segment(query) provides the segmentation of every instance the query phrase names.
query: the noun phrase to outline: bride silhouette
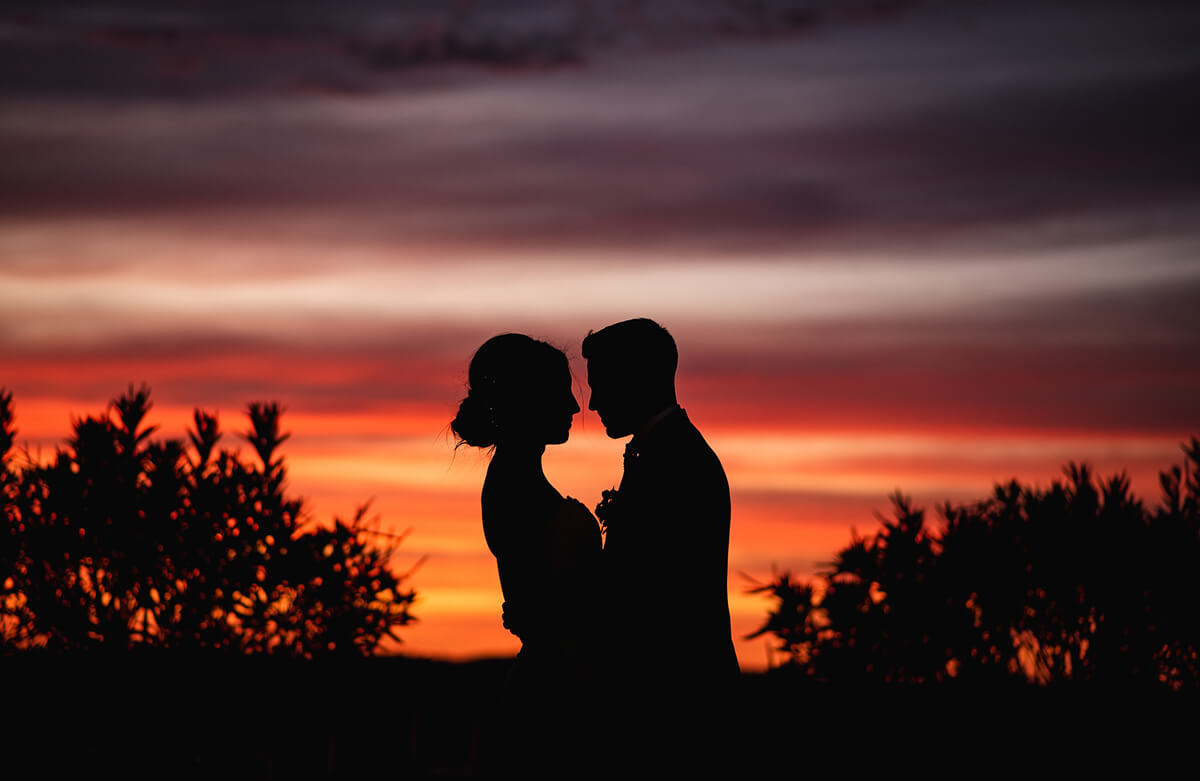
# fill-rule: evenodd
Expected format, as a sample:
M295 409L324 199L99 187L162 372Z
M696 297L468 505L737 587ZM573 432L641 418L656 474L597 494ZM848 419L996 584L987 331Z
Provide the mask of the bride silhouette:
M521 725L509 724L509 751L519 748L512 742L544 741L568 713L583 712L596 686L599 589L602 544L598 521L582 503L560 494L543 474L542 459L546 446L566 442L574 415L581 410L572 391L572 380L566 356L555 347L521 334L507 333L489 339L475 353L468 371L468 395L463 399L451 427L463 445L494 449L481 493L484 537L496 561L506 607L522 615L522 646L504 684L505 712L526 718Z

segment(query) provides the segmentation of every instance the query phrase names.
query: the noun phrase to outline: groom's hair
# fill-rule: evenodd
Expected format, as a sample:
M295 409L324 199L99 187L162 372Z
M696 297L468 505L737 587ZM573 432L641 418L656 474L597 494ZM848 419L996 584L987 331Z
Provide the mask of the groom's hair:
M608 365L619 365L629 370L633 375L653 380L673 382L678 362L678 351L674 339L664 327L649 318L638 318L620 322L589 333L582 342L582 354L585 359L598 361Z

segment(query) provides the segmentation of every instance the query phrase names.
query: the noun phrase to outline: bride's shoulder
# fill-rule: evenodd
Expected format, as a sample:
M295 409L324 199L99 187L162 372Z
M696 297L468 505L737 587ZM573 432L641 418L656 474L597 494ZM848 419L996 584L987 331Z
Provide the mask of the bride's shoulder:
M564 498L559 511L560 517L564 518L568 524L587 530L598 529L599 525L597 519L588 507L578 500L568 496Z
M563 497L563 504L559 506L558 515L563 518L569 523L583 527L599 527L600 523L588 508L582 501L571 497Z
M583 503L579 500L569 496L565 496L562 505L562 511L572 513L585 514L593 517L590 509Z

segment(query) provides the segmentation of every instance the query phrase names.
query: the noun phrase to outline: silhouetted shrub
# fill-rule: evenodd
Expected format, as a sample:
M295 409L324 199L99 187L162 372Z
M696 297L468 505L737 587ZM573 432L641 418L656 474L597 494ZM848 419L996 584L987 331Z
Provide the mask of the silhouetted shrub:
M764 624L750 636L773 635L793 671L822 680L916 683L947 680L1060 682L1071 681L1165 684L1172 688L1195 688L1200 681L1200 586L1194 576L1200 569L1200 439L1184 446L1185 463L1161 474L1162 504L1150 510L1132 494L1125 474L1097 482L1086 465L1068 464L1065 478L1042 490L1013 481L996 487L991 497L978 502L941 507L942 531L927 529L923 512L902 495L893 496L893 514L872 537L851 540L814 584L798 582L787 571L751 592L769 594L775 603Z
M39 464L27 455L19 464L11 451L14 437L12 395L0 391L0 505L4 514L0 559L0 647L9 650L39 647L57 651L149 647L305 657L370 654L386 635L399 640L398 629L413 620L409 611L415 592L401 587L407 575L393 573L388 562L400 538L380 547L373 541L384 535L365 521L365 505L349 523L336 518L331 529L302 530L302 503L284 493L285 467L277 449L289 436L280 431L281 410L277 404L250 404L248 414L253 428L244 435L257 455L258 463L244 462L237 453L216 449L221 436L216 417L196 410L189 450L178 440L152 441L145 419L151 406L148 389L128 389L103 415L76 420L73 435L49 464Z

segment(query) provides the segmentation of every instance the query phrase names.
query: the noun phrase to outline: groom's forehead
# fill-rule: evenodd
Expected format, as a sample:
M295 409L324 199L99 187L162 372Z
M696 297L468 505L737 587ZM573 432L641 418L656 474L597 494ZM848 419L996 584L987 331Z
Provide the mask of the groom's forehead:
M603 355L590 357L585 360L589 374L597 374L603 376L620 376L638 372L641 364L636 354L623 353L608 353Z
M587 359L587 379L590 386L595 386L603 383L611 379L612 375L612 366L607 362L593 358Z
M610 355L603 357L592 357L587 359L586 364L589 376L598 376L602 377L614 374L618 368Z
M597 376L603 379L610 379L615 380L635 376L644 372L644 366L638 362L636 355L610 353L600 356L594 356L586 359L586 366L589 377Z

